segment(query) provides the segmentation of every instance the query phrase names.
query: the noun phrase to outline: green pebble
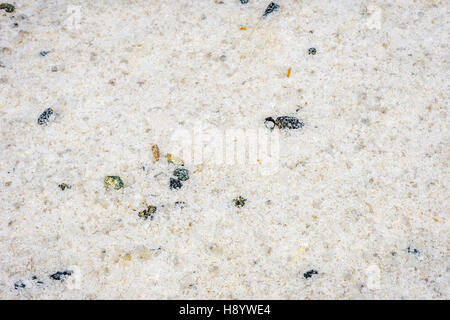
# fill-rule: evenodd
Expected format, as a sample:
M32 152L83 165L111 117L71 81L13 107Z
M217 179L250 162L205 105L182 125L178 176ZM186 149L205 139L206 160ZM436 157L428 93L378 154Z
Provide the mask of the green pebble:
M179 179L181 181L185 181L189 179L189 171L187 169L183 168L178 168L174 170L173 175Z
M106 176L104 180L105 185L106 189L113 188L117 190L121 189L123 187L123 183L122 179L118 176Z
M15 11L15 6L11 4L7 3L1 3L0 6L0 10L2 9L9 13L11 13Z

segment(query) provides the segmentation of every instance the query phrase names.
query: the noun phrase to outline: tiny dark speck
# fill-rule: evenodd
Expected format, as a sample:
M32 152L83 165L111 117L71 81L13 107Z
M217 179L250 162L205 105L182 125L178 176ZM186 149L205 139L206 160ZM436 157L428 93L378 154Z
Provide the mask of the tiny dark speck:
M241 4L247 4L248 2L248 0L240 0Z
M14 283L14 288L17 290L21 288L25 288L26 286L23 282L19 281L19 282Z
M51 52L49 51L41 51L40 54L40 56L44 57L45 56L49 53Z
M315 55L317 52L316 48L312 48L314 47L308 49L308 54L313 55Z
M313 274L314 275L318 274L319 273L315 270L313 269L311 270L310 270L304 273L303 275L305 279L311 278Z
M420 251L414 248L408 247L407 249L408 253L417 254L421 253L420 252Z

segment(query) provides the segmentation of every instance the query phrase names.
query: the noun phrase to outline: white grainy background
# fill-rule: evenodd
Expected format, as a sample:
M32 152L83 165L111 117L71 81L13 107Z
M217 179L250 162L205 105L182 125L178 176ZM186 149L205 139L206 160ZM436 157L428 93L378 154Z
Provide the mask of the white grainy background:
M283 299L422 299L449 299L448 161L449 157L448 105L449 55L449 6L447 1L277 0L282 9L261 20L261 16L270 1L252 1L242 6L238 0L110 1L30 1L10 1L17 7L15 13L0 13L0 299L80 298L85 299L260 298ZM275 175L259 175L255 166L221 166L207 161L198 166L184 159L191 175L180 190L169 190L168 182L173 168L163 156L173 151L172 132L192 129L197 122L208 128L263 128L266 116L295 115L306 124L301 130L280 131L279 168ZM120 190L105 190L103 180L106 175L120 175L126 186ZM48 126L38 126L37 117L49 106L57 113ZM136 216L148 203L159 207L152 222ZM69 269L75 273L64 281L51 280L48 275ZM244 208L235 208L231 201L240 194L248 199ZM154 162L151 145L157 143L163 157ZM313 268L319 273L306 280L302 274ZM186 208L176 209L174 201L186 201ZM72 189L59 190L62 181L73 185ZM307 54L310 47L317 48L317 55ZM14 283L23 283L25 288L14 289ZM50 51L44 58L39 52Z

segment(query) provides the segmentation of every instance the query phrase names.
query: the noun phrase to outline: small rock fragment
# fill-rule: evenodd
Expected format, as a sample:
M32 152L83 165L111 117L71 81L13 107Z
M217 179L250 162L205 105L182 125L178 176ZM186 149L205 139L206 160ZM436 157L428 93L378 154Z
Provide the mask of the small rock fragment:
M248 0L240 0L241 4L247 4L248 2Z
M152 146L152 152L154 157L156 161L159 161L160 155L160 153L158 145L157 146L156 144Z
M170 189L180 189L182 186L182 184L180 180L172 178L170 178Z
M58 185L59 188L64 191L66 188L69 189L73 188L72 187L71 185L64 183L62 183Z
M40 54L40 56L44 57L45 56L49 53L51 52L49 51L41 51Z
M313 55L315 55L317 51L316 48L312 48L314 47L308 49L308 54Z
M279 10L281 6L273 2L271 2L266 9L262 17L265 18L270 14L274 12Z
M298 118L287 116L276 117L275 124L281 129L298 129L303 127L304 125Z
M146 220L146 219L150 218L152 221L154 216L153 214L156 212L157 208L157 207L149 205L147 208L142 211L138 213L138 216Z
M53 114L54 113L52 108L48 108L43 112L42 112L40 116L39 116L37 121L39 125L46 125L49 123L50 119L50 118Z
M17 281L19 282L15 282L14 285L14 289L18 290L19 289L24 288L27 286L21 281Z
M311 278L313 274L314 275L318 274L319 273L315 270L313 269L311 270L310 270L304 273L303 275L305 279Z
M248 200L246 199L241 196L240 196L234 199L233 200L234 205L239 208L243 207L244 206L246 201Z
M106 189L113 188L117 190L122 188L123 187L123 183L122 179L118 176L106 176L104 180L105 186Z
M50 275L49 277L53 280L63 280L69 276L72 275L73 271L67 270L65 271L59 271L55 273Z
M7 3L1 3L0 6L0 10L4 10L9 13L11 13L15 11L15 6L11 4Z
M185 181L189 179L189 171L187 169L183 168L178 168L174 170L173 175L179 179L181 181Z

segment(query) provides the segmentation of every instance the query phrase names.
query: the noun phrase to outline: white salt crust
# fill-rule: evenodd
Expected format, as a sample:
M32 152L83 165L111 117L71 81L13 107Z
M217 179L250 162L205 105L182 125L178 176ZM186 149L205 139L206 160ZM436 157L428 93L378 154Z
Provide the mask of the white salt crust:
M261 16L270 1L252 1L242 6L238 0L108 1L14 1L16 13L0 12L0 198L0 299L169 299L180 298L255 299L449 299L448 219L449 137L447 114L449 69L448 1L311 1L278 0L281 9L263 20ZM191 130L196 122L222 130L230 128L263 128L266 116L295 115L306 124L301 130L280 131L280 160L278 173L262 177L254 166L220 166L207 162L197 166L184 159L191 175L180 190L169 190L168 181L175 166L167 164L164 155L173 151L169 133L179 129ZM106 175L120 175L126 186L120 190L105 190L103 180ZM36 117L49 106L56 114L48 126L38 126ZM142 220L136 214L148 204L159 206L154 219ZM64 281L50 280L49 275L66 269L75 272ZM161 148L161 160L155 163L150 148L155 142ZM243 209L234 207L231 200L240 195L248 199ZM306 280L302 274L314 268L319 273ZM174 201L186 201L186 208L175 208ZM63 191L58 186L62 181L74 186ZM70 7L80 8L81 16L71 15ZM310 47L317 48L317 55L307 54ZM40 51L51 51L46 57L40 56ZM15 288L14 283L23 283L25 288Z

